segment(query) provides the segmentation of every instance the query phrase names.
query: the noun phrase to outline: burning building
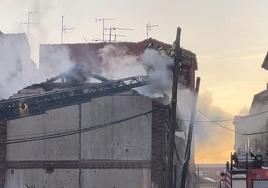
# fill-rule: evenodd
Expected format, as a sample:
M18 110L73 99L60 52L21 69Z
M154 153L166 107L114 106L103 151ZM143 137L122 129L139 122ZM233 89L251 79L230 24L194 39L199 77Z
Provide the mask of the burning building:
M90 44L40 45L40 71L44 71L49 75L51 70L57 68L57 63L66 63L57 61L58 56L53 54L67 54L69 59L75 64L83 64L83 68L90 70L85 74L77 71L73 74L63 74L48 80L44 83L31 85L22 90L10 101L2 102L0 108L5 105L9 109L11 103L20 108L16 111L11 113L7 123L3 122L0 131L2 140L5 144L0 145L2 167L0 173L1 187L62 187L66 188L81 187L112 187L117 188L121 187L136 188L146 187L159 188L165 186L165 167L166 161L168 109L163 98L154 99L141 95L132 88L147 85L146 77L134 77L111 81L99 76L103 72L99 68L104 66L102 57L97 55L106 44L102 43ZM137 56L143 53L147 47L156 49L160 52L172 54L172 46L151 39L138 43L120 43L112 44L117 48L124 48L127 55L133 55ZM194 73L197 68L196 55L187 50L183 50L184 61L180 76L180 82L183 87L193 89L195 77ZM183 161L185 143L181 140L178 144L180 153L176 156L179 161ZM100 81L92 83L92 78Z
M101 73L103 69L110 68L105 58L117 57L121 58L123 56L130 57L138 57L139 62L139 56L144 53L145 49L149 48L157 50L161 53L165 53L171 56L174 56L174 46L173 46L156 40L151 38L137 43L131 42L122 42L114 43L112 48L106 53L104 58L99 52L104 49L105 50L104 46L109 46L110 43L90 43L68 44L46 44L40 45L40 72L49 74L53 73L55 69L59 69L58 67L69 66L66 64L71 63L86 65L88 69L93 70L97 73ZM182 53L184 61L181 67L180 79L180 83L184 86L188 88L194 88L195 78L195 71L198 69L197 64L196 55L190 51L183 49ZM126 61L119 65L116 69L122 69L123 63L127 64L130 62ZM56 76L54 75L48 75L51 76Z

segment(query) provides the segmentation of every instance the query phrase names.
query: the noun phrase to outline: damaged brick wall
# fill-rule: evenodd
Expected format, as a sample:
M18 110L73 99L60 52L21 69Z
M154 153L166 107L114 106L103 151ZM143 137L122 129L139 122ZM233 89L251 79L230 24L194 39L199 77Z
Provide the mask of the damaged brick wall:
M0 188L4 188L5 182L5 172L6 156L6 145L4 144L0 144ZM0 121L0 143L2 143L6 142L7 130L7 123L5 122Z
M155 187L160 188L164 187L165 183L165 165L166 145L166 124L168 113L167 109L165 108L164 108L160 110L153 112L152 117L152 145L151 174L151 180L154 188ZM153 102L153 109L157 109L158 108L163 107L163 105L157 102Z

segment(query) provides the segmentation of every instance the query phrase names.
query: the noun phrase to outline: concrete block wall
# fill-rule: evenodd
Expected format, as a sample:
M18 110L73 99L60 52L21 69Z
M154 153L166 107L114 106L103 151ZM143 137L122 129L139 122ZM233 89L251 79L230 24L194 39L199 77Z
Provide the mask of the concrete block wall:
M56 169L55 168L53 172L47 172L46 169L8 169L6 173L6 184L5 188L59 188L78 188L79 186L79 170L77 169Z
M123 122L117 125L92 131L87 133L83 133L81 137L82 141L81 142L82 159L102 159L125 160L151 160L151 113L128 121ZM115 121L146 112L151 110L152 106L152 101L147 98L139 96L111 96L107 97L104 97L100 99L95 99L88 103L82 104L82 128L98 124L102 124Z
M70 129L79 129L78 107L76 104L75 106L71 106L48 111L46 114L14 120L8 122L7 127L7 136L9 139L29 137L30 136L35 136L54 133L65 130ZM78 148L79 140L79 135L72 135L70 136L56 138L48 140L44 140L31 142L20 143L12 145L8 145L7 150L7 160L13 161L34 160L78 160L79 146Z
M149 188L151 187L150 178L151 177L150 172L151 174L150 169L92 169L88 170L83 170L82 173L82 187L87 188Z
M10 188L25 187L25 184L37 187L58 187L62 188L77 187L90 187L99 188L110 183L116 188L125 187L131 188L140 187L151 187L151 181L152 138L152 137L152 114L148 114L128 121L123 122L118 125L70 136L46 140L8 145L6 157L9 165L13 167L6 170L6 182L5 187ZM131 96L131 92L120 96L111 96L94 99L91 102L48 111L46 114L15 120L8 122L7 131L8 138L20 138L42 134L47 134L69 129L75 129L93 126L121 119L148 111L152 110L152 100L148 98L140 96Z

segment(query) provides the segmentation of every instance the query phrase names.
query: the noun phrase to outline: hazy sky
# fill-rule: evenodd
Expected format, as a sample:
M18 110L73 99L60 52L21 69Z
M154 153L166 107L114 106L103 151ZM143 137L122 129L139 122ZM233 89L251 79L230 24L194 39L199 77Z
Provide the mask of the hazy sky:
M207 91L211 93L213 101L212 104L231 114L238 114L242 109L249 108L253 95L265 89L268 76L268 72L261 68L262 61L268 49L268 13L267 9L268 5L268 0L260 0L256 1L248 0L135 0L35 0L0 0L0 29L5 33L22 32L26 32L26 26L21 23L26 21L28 10L36 11L40 11L40 14L32 15L32 21L40 22L40 24L31 26L31 43L35 46L39 43L59 43L61 30L61 16L64 15L66 25L74 28L76 30L68 31L65 36L65 42L84 42L83 37L89 40L94 39L100 39L102 36L102 26L100 22L96 23L95 18L99 17L114 18L117 20L107 22L107 27L112 26L136 29L132 31L117 32L128 36L120 39L131 41L142 41L146 36L146 23L149 22L160 25L151 32L151 37L170 43L175 39L176 26L182 27L182 46L187 49L191 50L197 54L199 65L198 75L201 76L201 91ZM39 50L33 50L34 53Z

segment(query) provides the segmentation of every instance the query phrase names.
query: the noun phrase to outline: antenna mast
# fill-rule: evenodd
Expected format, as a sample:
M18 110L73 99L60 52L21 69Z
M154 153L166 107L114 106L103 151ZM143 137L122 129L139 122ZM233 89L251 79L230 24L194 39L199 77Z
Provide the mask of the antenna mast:
M105 30L109 30L109 41L111 44L112 38L112 31L119 30L126 30L131 31L135 29L122 28L116 27L111 27L109 28L105 28ZM120 36L119 35L115 35L115 39L116 41L116 36Z
M75 29L71 27L69 28L65 25L64 24L64 16L62 16L62 20L61 25L62 25L61 30L61 44L63 44L64 40L64 34L67 30L71 30Z
M158 27L160 25L151 25L150 21L149 23L146 24L146 30L147 40L149 37L149 32L152 31L153 26L154 27Z
M31 22L31 16L32 14L36 14L40 12L32 11L28 11L27 22L23 22L23 24L27 25L27 35L29 39L30 29L30 25L39 24L38 22Z
M96 22L97 22L101 21L103 26L103 33L102 31L103 38L103 42L105 42L105 21L112 20L116 20L113 18L96 18Z

